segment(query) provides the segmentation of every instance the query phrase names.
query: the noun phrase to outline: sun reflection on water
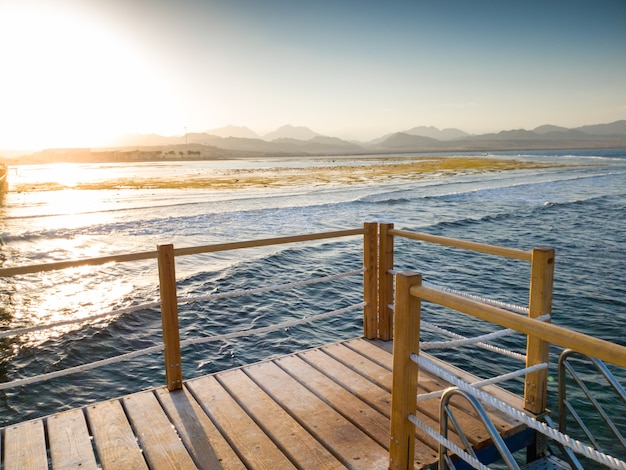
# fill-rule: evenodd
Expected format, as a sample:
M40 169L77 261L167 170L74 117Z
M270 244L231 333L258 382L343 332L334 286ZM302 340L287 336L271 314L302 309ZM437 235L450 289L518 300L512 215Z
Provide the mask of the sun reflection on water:
M23 344L32 347L71 332L84 328L86 319L94 315L115 310L109 306L119 304L121 300L128 297L134 288L132 284L109 274L104 274L107 266L83 266L64 270L63 272L43 273L32 277L31 287L17 290L13 300L14 307L12 323L23 327L46 325L69 320L77 320L76 323L36 331L22 337ZM94 322L106 322L112 317L107 317Z

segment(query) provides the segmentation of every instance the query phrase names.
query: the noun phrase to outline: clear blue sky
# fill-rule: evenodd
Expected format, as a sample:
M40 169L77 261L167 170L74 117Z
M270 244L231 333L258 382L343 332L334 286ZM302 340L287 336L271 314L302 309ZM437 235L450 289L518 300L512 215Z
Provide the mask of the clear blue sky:
M322 134L365 140L420 125L460 128L472 134L549 124L571 127L626 119L626 0L554 1L465 1L229 0L0 0L0 148L101 145L118 133L157 133L168 135L200 132L230 124L250 127L261 135L285 124L306 126Z

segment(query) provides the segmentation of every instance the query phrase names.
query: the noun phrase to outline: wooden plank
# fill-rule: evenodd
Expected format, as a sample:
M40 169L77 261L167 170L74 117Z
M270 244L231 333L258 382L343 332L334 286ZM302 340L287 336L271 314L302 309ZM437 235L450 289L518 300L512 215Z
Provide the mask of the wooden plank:
M5 428L4 433L4 470L31 469L36 470L48 467L46 448L43 420L33 420Z
M371 342L363 340L351 340L346 343L349 347L370 358L374 358L377 362L386 364L389 359L387 355L381 354L379 345L388 346L381 342ZM496 426L501 434L506 437L520 431L524 427L519 421L497 411L492 411L490 415ZM522 410L522 397L495 385L490 385L481 388L486 392L510 405L518 410ZM442 390L451 386L450 384L438 378L425 373L420 373L419 382L420 393L427 393L433 391ZM476 376L443 361L428 354L422 353L422 355L432 361L439 367L444 368L461 379L469 383L479 380Z
M456 397L451 401L451 406L458 411L455 416L460 423L464 433L468 436L469 441L477 448L482 448L490 442L482 422L466 401L460 397ZM418 402L417 406L418 416L423 421L438 430L439 426L439 398ZM419 376L418 387L420 394L449 388L450 384L427 373L421 372ZM507 437L520 429L518 421L498 413L490 413L492 421L502 435ZM356 348L376 356L382 362L386 362L389 358L384 354L380 355L380 348L366 341L360 340L348 341L351 348ZM358 368L361 363L357 357L352 356L357 353L350 349L351 353L347 353L343 344L330 346L332 354L340 357L346 361L352 361ZM417 434L418 440L423 440L430 445L434 444L418 429ZM461 442L452 428L450 438L457 444ZM477 378L465 372L465 380L475 381Z
M342 416L292 378L288 374L271 362L266 362L244 368L246 373L310 432L319 440L325 443L334 454L348 467L358 469L387 468L388 452L368 436L353 425Z
M362 371L352 369L341 363L319 350L314 350L300 354L300 356L337 382L354 393L365 397L377 409L389 419L391 412L391 393L373 384ZM422 431L417 428L415 448L416 449L415 460L421 464L431 461L432 455L436 455L437 449L437 442ZM415 408L420 419L434 429L439 429L439 408L438 401L434 400L418 404ZM383 383L391 383L391 372L383 368L375 373ZM460 439L453 433L450 437L455 443L461 444ZM370 372L376 369L371 364L364 368Z
M130 395L123 398L122 403L138 438L149 466L152 470L167 469L195 469L196 467L180 439L171 425L164 411L160 406L152 391Z
M155 391L157 398L166 412L195 463L201 469L245 469L244 465L191 394L186 388L170 392L163 387Z
M343 469L344 465L338 460L321 444L312 436L295 420L240 370L236 370L218 375L219 381L265 431L298 468L323 469Z
M93 451L90 437L83 412L79 409L75 409L50 416L47 420L48 437L52 464L53 469L97 469L96 460Z
M341 344L334 344L320 349L344 364L351 369L358 372L363 376L367 377L379 386L389 392L391 392L391 371L386 369L362 356L353 352Z
M389 420L384 415L328 377L296 356L289 356L275 361L276 364L304 385L313 393L357 426L384 448L388 450L389 438Z
M132 430L120 403L118 400L111 400L86 407L87 417L101 465L105 470L128 469L147 469L147 466Z
M387 418L389 418L391 399L390 391L388 387L381 387L381 385L363 376L344 365L338 362L332 357L319 350L311 350L298 355L302 360L319 370L336 382L372 407ZM295 372L290 370L291 375L295 375Z
M248 468L272 470L278 468L295 468L274 443L247 414L218 382L214 376L207 376L187 382L187 386L201 405L203 409L216 425L220 431L237 451L240 457Z

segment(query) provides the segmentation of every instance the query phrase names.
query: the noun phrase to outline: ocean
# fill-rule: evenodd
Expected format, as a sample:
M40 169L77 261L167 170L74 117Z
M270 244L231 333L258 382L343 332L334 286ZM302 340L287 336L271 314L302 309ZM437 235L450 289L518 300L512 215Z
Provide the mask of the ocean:
M183 178L205 172L244 171L302 168L341 161L356 165L364 162L350 157L239 160L208 162L25 165L10 169L9 180L23 190L5 193L0 206L0 267L6 267L152 250L160 243L184 247L361 227L364 221L392 222L399 228L527 250L540 245L556 249L553 323L626 346L626 149L593 150L502 152L491 155L499 158L569 164L555 168L428 176L420 179L392 178L377 182L312 184L290 187L219 190L192 188L98 188L106 179L159 177L165 174ZM66 319L76 319L158 300L156 260L122 263L0 279L0 330L38 325ZM294 244L178 258L176 265L179 297L263 287L349 271L362 267L361 237ZM161 320L157 308L146 309L0 340L0 383L106 358L160 343ZM276 293L180 305L181 340L259 327L349 306L362 301L360 276ZM0 427L165 383L161 354L152 354L87 372L0 392ZM528 264L414 242L397 240L397 268L420 272L432 283L515 304L527 305L529 271ZM191 346L183 350L183 377L188 378L359 335L362 331L362 314L357 310L326 320L256 336ZM513 370L521 365L472 347L461 350L444 350L436 354L485 377ZM493 328L429 305L423 319L463 334L490 332ZM28 187L53 176L67 187L29 192ZM523 352L523 338L514 336L499 341L502 346ZM94 189L68 190L73 183L92 181ZM626 430L626 411L616 413L619 426ZM550 367L551 393L555 391L556 368ZM615 371L623 385L626 381L625 371ZM507 386L520 391L520 383Z

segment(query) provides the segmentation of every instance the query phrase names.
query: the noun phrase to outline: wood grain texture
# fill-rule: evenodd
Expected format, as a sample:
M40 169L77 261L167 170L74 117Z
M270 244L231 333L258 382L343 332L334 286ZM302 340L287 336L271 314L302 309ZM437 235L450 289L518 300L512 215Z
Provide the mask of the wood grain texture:
M201 403L204 410L218 427L238 453L248 468L263 469L279 469L296 468L291 462L279 449L276 445L220 384L214 376L208 376L188 382L188 387Z
M152 391L147 391L123 397L122 403L136 434L150 468L154 470L179 469L196 469L195 464L175 431Z
M4 470L38 469L47 468L47 460L46 445L43 420L34 420L5 428L4 439Z
M170 392L165 388L161 388L155 391L157 399L165 411L195 463L199 469L208 470L227 468L245 468L241 462L189 391L185 388Z
M92 448L90 437L84 415L82 410L76 409L54 415L47 419L47 425L51 459L53 468L58 469L84 469L88 470L97 468L96 461Z

